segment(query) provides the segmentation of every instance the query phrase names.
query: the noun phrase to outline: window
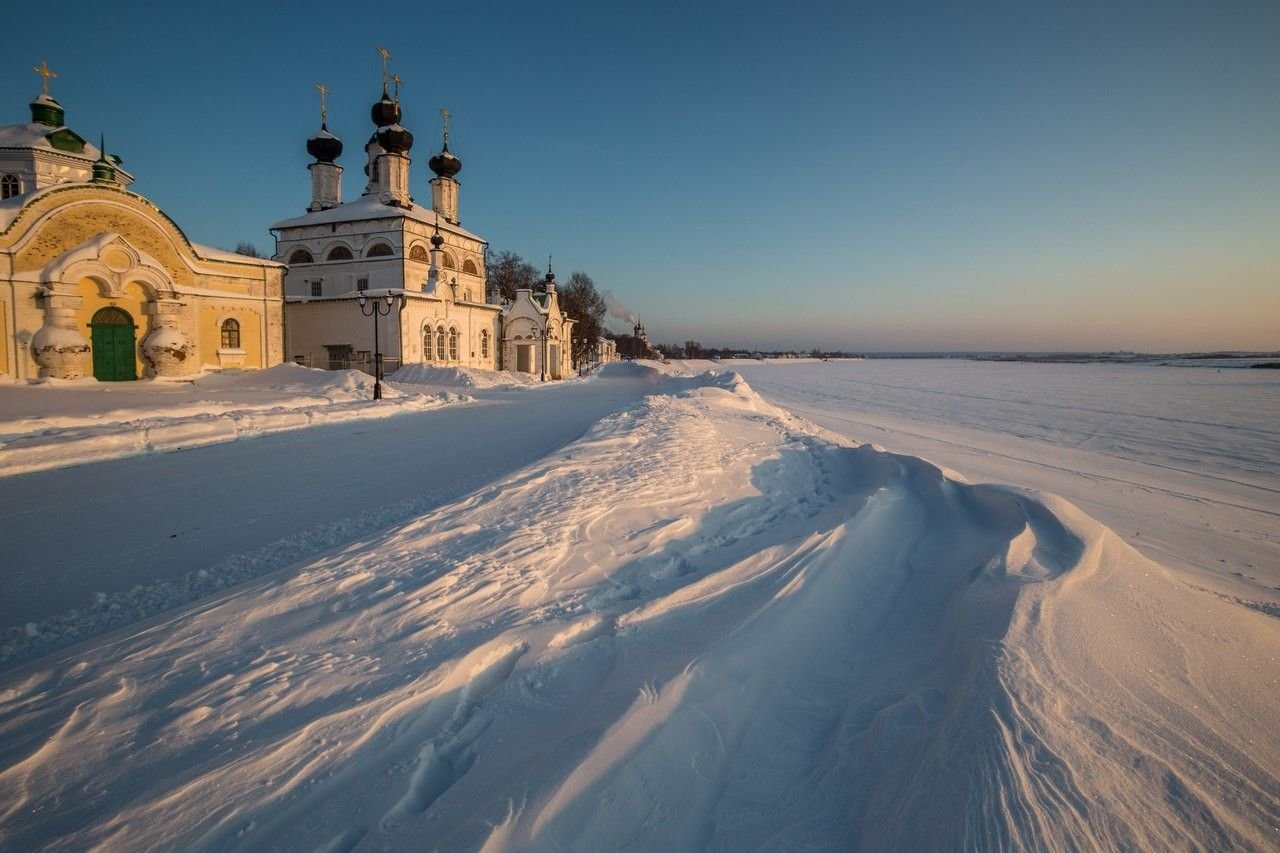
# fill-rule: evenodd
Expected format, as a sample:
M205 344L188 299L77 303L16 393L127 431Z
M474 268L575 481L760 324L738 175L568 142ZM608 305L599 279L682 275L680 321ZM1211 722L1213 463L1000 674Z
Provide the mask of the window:
M437 331L436 341L437 359L441 361L446 361L446 331L444 327L440 326Z
M480 337L480 353L482 358L487 358L489 354L489 336L487 330L482 330Z
M420 245L414 245L410 251L410 260L427 263L429 260L428 255L425 249Z
M474 261L467 259L463 264L463 272L478 276L478 269Z
M360 277L356 279L356 291L361 292L368 290L369 286L369 281L368 277Z
M327 257L328 261L345 260L350 260L354 257L348 247L340 245L333 248L329 253Z
M226 319L221 325L221 349L240 349L241 344L239 323L233 319Z
M447 252L441 252L441 264L443 268L450 269L456 269L456 265L452 256Z
M298 248L293 251L288 260L289 265L297 264L310 263L314 262L314 257L306 248Z
M431 361L433 356L433 331L429 325L423 329L423 353L425 361Z
M310 282L310 295L313 297L322 297L322 280L315 280Z
M7 199L16 196L20 193L20 183L18 177L12 174L5 174L0 180L0 199Z
M449 344L449 360L458 361L458 333L456 329L451 327L449 331L448 346Z
M395 255L391 246L384 242L378 242L370 247L366 252L366 257L389 257Z

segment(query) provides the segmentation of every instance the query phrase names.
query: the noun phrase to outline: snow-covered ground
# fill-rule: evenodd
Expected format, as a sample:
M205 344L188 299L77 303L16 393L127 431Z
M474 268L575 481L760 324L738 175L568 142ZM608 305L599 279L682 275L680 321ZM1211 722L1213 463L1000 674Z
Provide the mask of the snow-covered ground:
M170 560L134 542L148 522L207 524L238 547L240 527L290 493L304 515L373 472L398 483L384 513L338 529L320 554L303 549L288 567L0 675L0 847L18 849L662 849L1207 848L1274 849L1280 842L1280 623L1275 614L1275 522L1264 495L1276 489L1276 380L1228 388L1191 370L1175 396L1159 368L861 362L743 366L745 375L619 364L593 380L490 393L430 411L8 478L5 494L103 489L126 472L165 484L190 459L161 520L138 513L84 530L92 504L57 516L7 497L2 513L37 542L92 535L101 558L142 550L128 574L146 588ZM893 450L918 450L959 473L839 435L767 403L747 381L770 397ZM1071 498L1114 525L1115 531L1051 494L979 481L1098 485ZM488 465L503 439L539 445ZM288 538L291 517L269 514L264 526ZM228 512L206 509L203 474ZM1213 544L1199 544L1203 508ZM235 471L237 495L219 473Z

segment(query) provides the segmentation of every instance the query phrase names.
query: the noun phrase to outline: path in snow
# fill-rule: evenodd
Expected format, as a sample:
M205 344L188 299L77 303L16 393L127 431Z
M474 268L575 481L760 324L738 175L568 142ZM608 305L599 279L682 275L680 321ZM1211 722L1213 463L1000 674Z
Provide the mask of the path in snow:
M660 394L605 418L582 438L479 490L300 566L134 631L0 678L0 847L127 850L714 849L1270 849L1280 825L1280 745L1275 704L1280 620L1189 588L1061 499L1012 488L958 483L926 461L853 445L768 405L735 376L666 380Z
M474 391L477 402L376 420L301 429L173 453L148 455L5 478L0 495L0 538L4 551L4 595L0 597L0 628L7 628L8 656L22 656L134 620L229 585L314 555L456 499L551 452L579 436L603 416L636 401L653 384L650 373L615 371L610 377L524 390ZM29 638L21 627L30 622L60 635ZM59 625L42 624L61 615ZM94 593L106 593L95 605Z

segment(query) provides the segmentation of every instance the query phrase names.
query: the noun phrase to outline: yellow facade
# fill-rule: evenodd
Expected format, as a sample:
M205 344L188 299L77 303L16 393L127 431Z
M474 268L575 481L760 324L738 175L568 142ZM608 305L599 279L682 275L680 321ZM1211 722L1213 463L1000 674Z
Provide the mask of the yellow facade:
M29 193L20 208L0 209L0 299L13 307L4 313L14 324L4 327L5 352L0 355L0 372L14 379L97 377L101 379L121 378L131 353L136 377L183 378L213 369L267 367L283 359L283 304L281 282L283 265L192 244L173 222L150 202L112 183L69 183ZM104 366L105 352L94 352L95 341L115 348L115 367ZM134 327L131 341L120 314L99 315L106 307L126 311ZM95 336L95 319L110 315L116 325ZM239 346L222 346L226 322L229 341Z

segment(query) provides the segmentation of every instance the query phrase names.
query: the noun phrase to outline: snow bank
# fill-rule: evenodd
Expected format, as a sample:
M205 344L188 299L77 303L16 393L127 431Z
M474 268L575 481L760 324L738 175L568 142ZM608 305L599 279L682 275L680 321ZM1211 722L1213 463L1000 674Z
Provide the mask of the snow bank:
M846 443L765 403L736 373L662 377L656 374L654 395L600 423L580 440L475 494L285 574L0 681L0 846L11 847L386 849L824 849L1272 847L1280 820L1280 749L1274 704L1280 632L1276 619L1181 584L1066 502L1036 492L955 482L926 461Z
M411 364L402 367L386 378L396 385L413 385L451 388L482 389L537 386L543 384L531 375L509 371L495 371L458 367L442 367L419 364Z
M293 429L428 410L470 399L456 393L443 392L429 395L402 391L384 382L384 399L373 401L373 377L355 370L329 371L306 368L290 363L263 370L212 374L178 386L171 383L134 383L121 394L98 383L4 389L5 401L14 401L13 416L0 422L0 477L144 454L182 450ZM42 412L22 416L22 409Z

